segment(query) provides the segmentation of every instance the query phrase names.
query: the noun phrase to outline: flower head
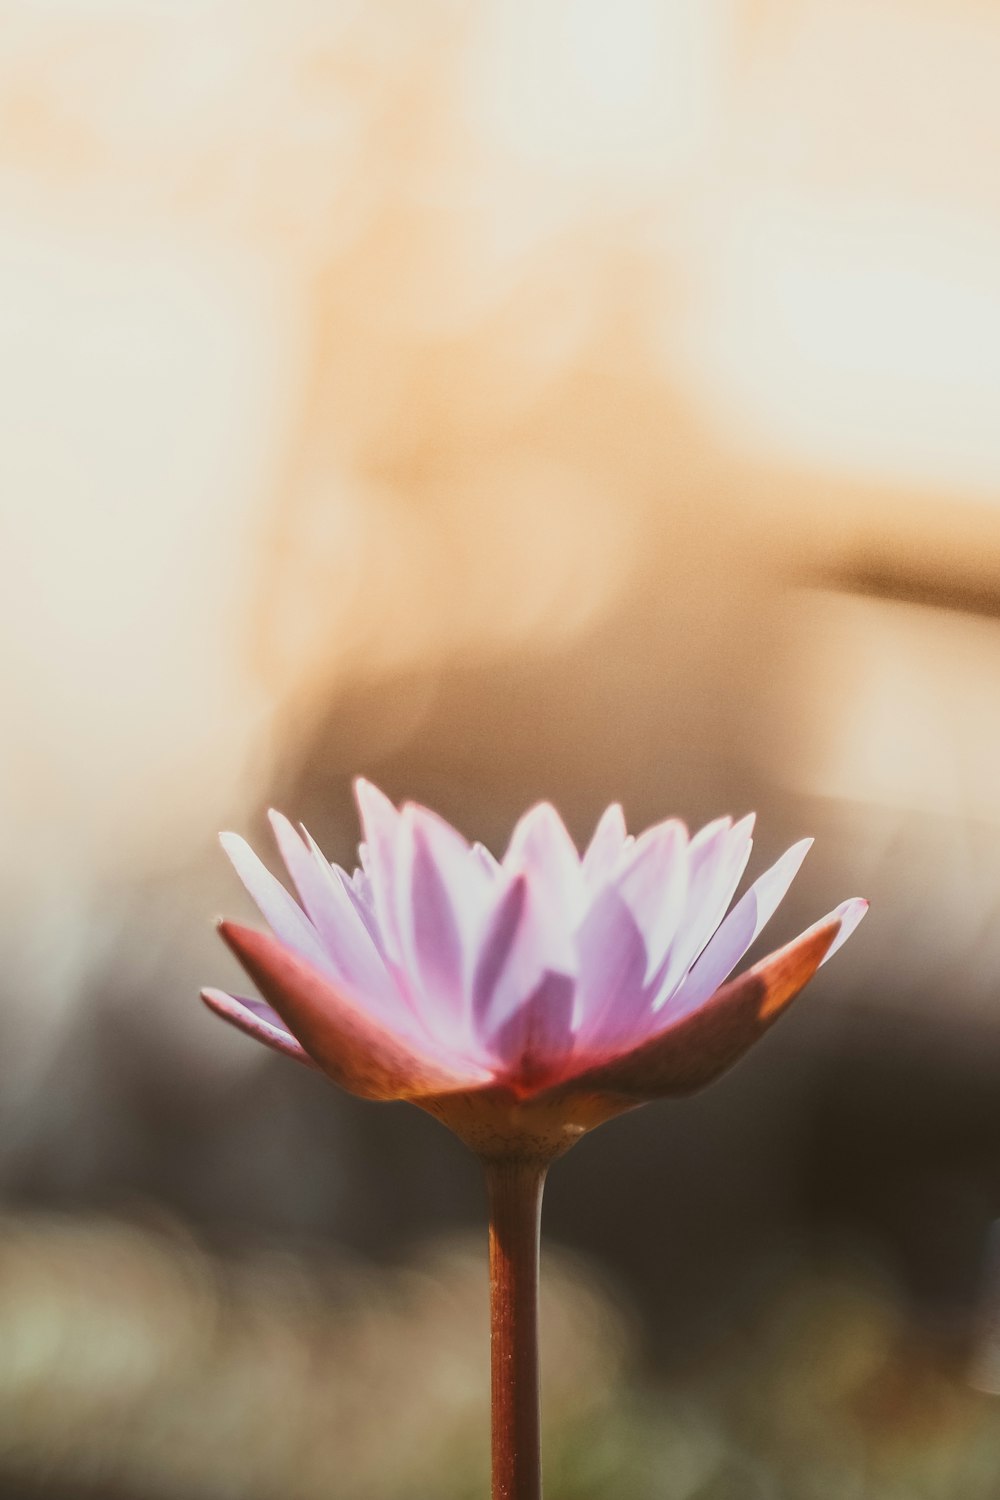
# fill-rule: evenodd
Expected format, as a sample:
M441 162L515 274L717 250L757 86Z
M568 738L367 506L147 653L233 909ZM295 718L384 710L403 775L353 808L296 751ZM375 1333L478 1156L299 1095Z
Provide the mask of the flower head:
M272 812L275 838L299 899L295 900L240 837L223 834L225 849L272 931L266 934L224 921L220 931L265 1000L205 990L202 998L218 1014L266 1044L322 1071L354 1094L373 1099L409 1099L440 1117L484 1155L525 1151L554 1156L595 1123L649 1099L688 1093L708 1082L743 1054L858 925L868 904L854 898L733 981L729 978L788 890L812 841L793 845L729 910L751 851L752 818L716 820L691 837L681 822L671 819L632 837L617 804L607 809L581 858L554 807L541 803L521 817L502 860L468 842L435 813L410 803L398 810L373 785L359 780L356 789L365 838L353 876L327 861L310 836Z

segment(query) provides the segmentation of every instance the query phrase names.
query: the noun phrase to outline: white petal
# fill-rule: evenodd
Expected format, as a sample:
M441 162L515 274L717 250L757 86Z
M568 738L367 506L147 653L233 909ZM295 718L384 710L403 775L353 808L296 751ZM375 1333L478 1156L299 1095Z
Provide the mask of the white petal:
M467 1016L466 984L475 945L487 915L492 883L464 840L449 824L427 810L410 804L402 812L396 894L396 923L408 972L422 994L427 1005L437 1008L442 1019L448 1008L453 1019Z
M471 989L473 1026L476 1037L483 1043L501 1029L507 1019L535 993L547 972L575 977L576 957L572 944L562 925L551 921L545 899L539 895L538 886L525 871L512 877L495 899L491 915L485 926L473 972Z
M686 828L677 820L668 820L645 831L636 841L614 878L614 885L629 906L642 933L647 952L649 975L657 971L675 937L684 914L688 882L687 853L688 844Z
M328 956L312 923L285 888L260 860L244 839L233 833L222 833L220 841L241 880L276 936L304 957L328 971L330 966Z
M273 809L268 814L279 850L297 889L301 902L325 946L332 955L336 955L340 933L332 881L328 866L318 863L300 834L282 814Z
M497 878L501 873L501 866L490 850L480 842L472 844L471 855L491 878Z
M628 1035L634 1028L637 1016L650 1009L650 997L644 987L648 958L642 933L630 908L614 887L606 887L596 898L577 937L579 956L579 976L574 1027L580 1048L597 1047L609 1039Z
M532 808L518 821L503 860L503 870L509 875L528 872L537 897L546 903L554 921L560 916L570 930L582 915L584 900L584 883L579 854L557 811L551 804L541 803Z
M625 847L627 832L623 811L620 804L612 804L603 813L583 857L583 869L588 882L593 886L602 884L609 878Z
M747 864L752 847L751 834L755 816L750 814L733 827L729 818L719 819L703 828L690 842L688 854L688 889L685 910L662 973L657 976L656 988L661 993L670 993L698 957L726 914Z
M791 848L753 884L725 919L673 996L666 991L657 998L657 1008L669 1000L670 1015L680 1014L702 1003L723 983L763 929L787 892L812 844L813 839L804 839Z
M826 963L844 944L857 928L869 909L869 902L864 898L849 898L841 904L823 920L820 926L838 917L841 922L840 930L823 959L820 966Z
M395 894L400 816L393 804L371 783L358 777L354 788L365 838L359 852L364 870L370 883L373 905L385 951L391 959L399 959L399 939L395 921Z
M573 1044L572 1019L574 1004L574 984L570 977L549 971L545 973L536 989L515 1010L488 1040L488 1047L504 1069L509 1071L522 1084L533 1082L558 1069L570 1052Z
M206 988L201 991L201 998L212 1011L233 1026L265 1045L310 1067L316 1066L274 1010L261 1000L247 997L235 996L214 988Z

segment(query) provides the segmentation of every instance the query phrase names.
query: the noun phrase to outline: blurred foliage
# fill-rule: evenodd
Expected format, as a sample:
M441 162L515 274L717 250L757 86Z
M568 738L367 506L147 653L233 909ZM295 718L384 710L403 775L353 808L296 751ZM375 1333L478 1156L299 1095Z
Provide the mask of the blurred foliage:
M342 1497L346 1500L473 1500L487 1491L488 1374L484 1249L461 1241L436 1243L402 1265L374 1268L316 1248L208 1251L175 1226L39 1217L7 1220L0 1241L0 1484L4 1492L167 1497ZM1000 1465L1000 1430L993 1401L969 1388L961 1363L939 1337L921 1329L889 1279L853 1259L837 1265L775 1264L695 1365L656 1381L643 1369L638 1327L594 1273L560 1252L546 1257L543 1299L547 1488L551 1500L637 1500L821 1500L869 1496L876 1500L988 1500Z

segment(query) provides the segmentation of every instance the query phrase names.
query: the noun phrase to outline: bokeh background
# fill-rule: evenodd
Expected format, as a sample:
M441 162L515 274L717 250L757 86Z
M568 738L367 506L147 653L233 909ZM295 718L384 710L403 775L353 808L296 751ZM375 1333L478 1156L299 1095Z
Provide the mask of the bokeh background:
M544 1322L549 1490L554 1500L987 1500L1000 1469L1000 1015L1000 12L981 0L0 0L0 498L3 731L0 737L0 1493L175 1500L464 1500L485 1493L487 1334L481 1190L474 1161L418 1110L360 1104L221 1027L197 1006L197 987L234 978L210 919L250 911L214 840L229 825L263 845L269 803L305 820L332 858L351 859L354 773L433 806L494 847L530 801L553 797L581 842L608 801L622 799L631 823L759 811L754 870L804 832L818 844L767 936L781 942L849 894L870 895L873 915L792 1016L736 1071L696 1101L641 1110L589 1138L551 1176Z

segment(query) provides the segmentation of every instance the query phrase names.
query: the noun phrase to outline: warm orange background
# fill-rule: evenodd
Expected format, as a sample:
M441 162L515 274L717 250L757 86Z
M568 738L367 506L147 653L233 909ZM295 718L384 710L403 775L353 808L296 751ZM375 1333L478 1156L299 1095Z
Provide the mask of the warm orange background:
M49 1236L44 1211L69 1210L74 1231L138 1203L235 1240L313 1233L375 1253L479 1212L470 1170L428 1123L335 1100L207 1020L193 999L198 985L234 977L208 918L248 910L213 840L226 824L262 841L261 811L275 800L346 860L356 836L347 785L358 771L498 844L528 801L551 795L582 840L605 802L621 798L632 821L760 811L758 862L808 831L819 842L774 929L778 940L856 891L873 897L872 917L762 1054L689 1111L645 1111L571 1157L551 1205L552 1235L602 1260L636 1310L653 1363L669 1367L672 1325L695 1351L742 1263L832 1227L887 1263L886 1282L955 1331L961 1360L979 1360L983 1257L1000 1190L1000 11L986 0L429 0L204 0L0 0L0 538L3 546L0 915L5 961L0 1029L0 1179L16 1233ZM66 1484L82 1483L41 1379L35 1446L17 1447L23 1393L0 1358L0 1481L59 1449ZM152 1493L126 1460L107 1493ZM952 1470L940 1494L977 1498L974 1475ZM76 1350L71 1314L38 1302ZM162 1493L201 1494L166 1465Z

